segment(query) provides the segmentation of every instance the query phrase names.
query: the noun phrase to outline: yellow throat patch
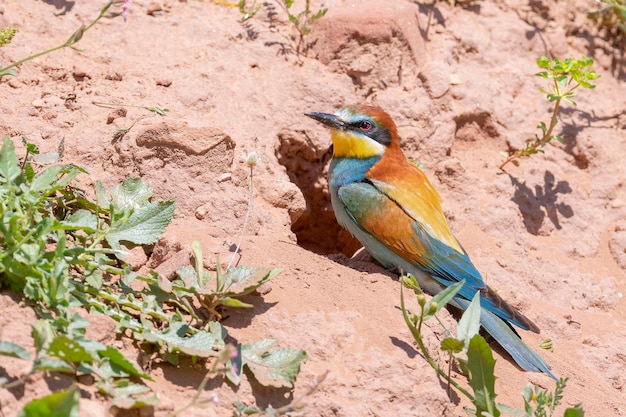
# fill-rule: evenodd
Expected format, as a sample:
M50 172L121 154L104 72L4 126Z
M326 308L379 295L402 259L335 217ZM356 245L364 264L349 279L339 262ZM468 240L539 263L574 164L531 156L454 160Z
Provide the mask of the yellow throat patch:
M331 134L333 145L333 153L335 157L362 158L368 158L376 156L382 156L385 150L385 146L368 137L357 135L353 133L340 130L333 130Z

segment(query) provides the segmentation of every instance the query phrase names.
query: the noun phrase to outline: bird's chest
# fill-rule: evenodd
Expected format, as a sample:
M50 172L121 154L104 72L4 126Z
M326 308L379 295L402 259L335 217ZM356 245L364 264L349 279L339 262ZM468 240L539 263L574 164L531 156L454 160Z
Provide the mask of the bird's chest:
M341 201L338 195L339 189L346 185L363 181L366 177L366 172L375 164L380 160L380 156L368 158L333 158L329 171L329 186L332 206L339 224L343 227L349 229L354 235L355 222L348 213L345 206Z

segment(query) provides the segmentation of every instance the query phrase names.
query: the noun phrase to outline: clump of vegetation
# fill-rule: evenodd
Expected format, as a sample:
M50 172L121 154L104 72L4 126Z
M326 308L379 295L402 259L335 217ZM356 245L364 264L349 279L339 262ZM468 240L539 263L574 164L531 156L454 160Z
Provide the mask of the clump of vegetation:
M310 0L305 0L304 9L298 12L293 12L293 0L279 0L278 3L295 29L298 35L287 37L290 42L295 42L295 51L298 56L302 54L306 55L308 47L305 41L305 37L311 33L313 23L323 17L327 12L328 8L322 8L314 12L310 6ZM242 16L242 21L246 21L253 17L260 9L262 5L257 5L257 1L253 0L252 4L249 7L246 0L239 0L238 4L232 3L233 6L237 6ZM267 6L268 10L268 16L272 17L276 16L275 8L272 6ZM223 4L230 4L228 3L220 3Z
M626 2L622 0L599 0L598 3L602 6L598 10L587 14L588 18L599 24L601 28L606 32L607 37L612 38L623 43L624 39L626 39Z
M542 56L537 61L537 65L543 70L534 75L550 80L550 88L540 90L546 94L547 100L554 105L548 126L543 120L537 127L542 132L535 135L535 139L527 142L525 147L512 153L498 168L502 169L511 161L516 167L519 163L518 158L527 157L535 154L544 152L543 148L553 140L563 143L564 139L560 136L552 134L557 124L559 112L562 102L576 105L573 99L576 95L575 90L579 87L592 90L596 86L591 82L601 77L591 67L594 62L592 58L584 57L580 59L552 59Z
M194 241L192 247L195 264L179 267L175 280L169 281L152 270L147 276L136 273L124 259L130 248L154 244L174 216L174 201L152 201L152 189L139 179L131 178L108 190L96 180L93 200L73 183L75 178L86 170L74 165L53 165L40 170L35 158L39 153L37 147L26 142L26 157L19 161L12 140L4 137L0 154L0 286L23 296L41 318L31 328L36 352L32 359L26 349L8 340L0 341L0 354L32 361L31 371L13 381L0 379L0 387L6 388L25 383L29 376L38 372L58 372L74 376L91 375L100 394L111 398L111 404L119 408L135 408L158 403L158 396L143 382L152 378L116 348L86 337L88 312L98 312L115 320L118 334L130 337L141 347L171 363L178 363L181 354L210 363L208 376L224 375L231 384L238 385L246 368L261 385L291 387L307 354L303 350L280 347L271 339L233 345L226 344L227 331L219 321L223 308L251 308L251 304L242 302L240 298L277 275L279 270L239 266L211 273L205 269L200 244ZM53 405L64 404L60 416L77 414L79 398L77 387L73 387L30 402L23 411L25 417Z
M323 8L314 13L310 8L310 0L305 0L305 9L296 13L292 13L293 0L281 0L279 3L288 16L289 20L296 29L298 33L297 48L298 53L303 52L305 36L311 33L311 25L316 21L323 17L327 13L328 9L327 8Z
M467 410L468 415L496 417L505 414L528 417L551 417L561 402L568 378L558 379L554 392L548 392L530 384L522 390L525 406L523 410L496 402L495 381L495 361L490 346L479 333L480 325L480 297L478 292L459 321L456 338L446 329L447 336L441 342L441 350L449 356L448 370L443 370L430 354L423 341L422 327L425 321L431 319L456 295L463 285L464 280L445 289L428 301L415 278L411 274L401 277L401 308L405 321L411 332L421 353L433 369L451 386L468 398L476 409ZM419 308L418 313L412 313L405 306L404 287L411 289L416 296ZM453 363L465 374L469 376L468 384L473 393L451 377ZM584 417L584 411L579 404L564 411L563 417Z

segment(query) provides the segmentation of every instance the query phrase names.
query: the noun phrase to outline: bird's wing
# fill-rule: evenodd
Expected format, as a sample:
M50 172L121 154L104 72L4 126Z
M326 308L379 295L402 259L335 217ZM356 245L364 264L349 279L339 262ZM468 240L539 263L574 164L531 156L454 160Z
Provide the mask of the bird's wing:
M440 206L439 198L433 188L433 194L408 187L408 182L395 181L393 185L377 180L370 179L365 182L352 183L338 189L338 195L346 210L359 227L395 253L429 274L442 285L447 286L465 279L465 283L458 295L470 301L477 290L481 292L481 306L523 329L538 331L537 327L522 315L513 309L484 284L481 276L450 231Z
M396 192L393 187L375 180L364 182L354 183L341 187L338 192L340 199L355 222L363 229L403 258L419 266L443 284L447 286L465 279L467 286L474 290L467 294L468 300L472 298L475 291L485 287L481 276L449 230L446 222L444 230L436 229L439 205L438 201L430 200L412 190ZM442 212L440 216L445 220Z

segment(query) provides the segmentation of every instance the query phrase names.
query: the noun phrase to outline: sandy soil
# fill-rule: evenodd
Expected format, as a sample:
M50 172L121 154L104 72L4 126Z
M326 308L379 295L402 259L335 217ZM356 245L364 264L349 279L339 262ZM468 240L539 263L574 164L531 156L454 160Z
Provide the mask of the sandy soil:
M317 378L328 370L326 381L306 401L310 416L461 416L466 402L446 395L446 389L414 347L399 310L399 285L397 278L373 264L348 258L359 245L337 226L329 203L326 176L330 157L328 132L301 114L306 111L332 111L348 103L372 103L386 109L397 122L406 153L420 162L440 192L453 229L490 285L542 328L542 335L522 335L532 347L545 337L553 339L554 352L541 352L558 376L570 376L564 404L582 403L589 416L626 415L626 303L621 295L626 292L626 96L624 64L618 49L602 38L585 13L598 7L594 1L500 1L459 4L375 0L326 0L329 11L307 39L307 56L295 54L294 32L281 9L270 1L245 25L237 9L205 0L133 1L126 25L121 19L105 20L86 33L78 46L86 53L64 50L22 65L17 76L0 81L0 133L20 142L22 135L49 152L65 139L64 163L79 163L91 171L80 179L87 188L98 178L110 186L129 176L140 176L155 189L156 198L177 200L176 218L160 243L162 258L143 260L153 268L200 239L207 253L227 255L241 230L247 203L248 170L241 158L254 149L262 158L255 171L255 204L242 248L242 264L284 268L267 295L253 298L254 311L233 311L223 323L239 342L272 336L282 345L303 348L310 354L293 391L272 391L246 382L235 392L221 387L215 415L229 416L233 399L278 407L300 397ZM596 91L580 91L577 107L565 106L558 128L567 141L500 173L501 154L534 136L536 123L548 120L550 108L539 88L544 86L534 61L541 55L564 57L592 56L601 75ZM0 49L0 61L5 64L65 41L77 27L94 19L103 2L4 0L0 6L0 27L13 26L21 30L11 45ZM163 416L191 398L205 373L190 364L156 364L150 371L162 404L140 415ZM553 389L553 381L545 375L522 372L496 350L499 402L522 406L521 391L528 381ZM33 348L29 327L37 316L7 293L0 295L2 338ZM1 415L14 416L29 400L71 383L62 377L38 376L19 389L0 391ZM115 340L112 323L94 317L90 335L104 342L121 344L131 354L138 355L128 340ZM107 416L107 402L85 389L81 416ZM112 109L95 106L94 101L170 108L163 118L138 108ZM29 364L3 359L0 372L13 378L25 373ZM435 350L443 333L435 323L427 328L428 344ZM124 138L113 140L116 129L134 126ZM212 415L208 410L193 409L187 415Z

